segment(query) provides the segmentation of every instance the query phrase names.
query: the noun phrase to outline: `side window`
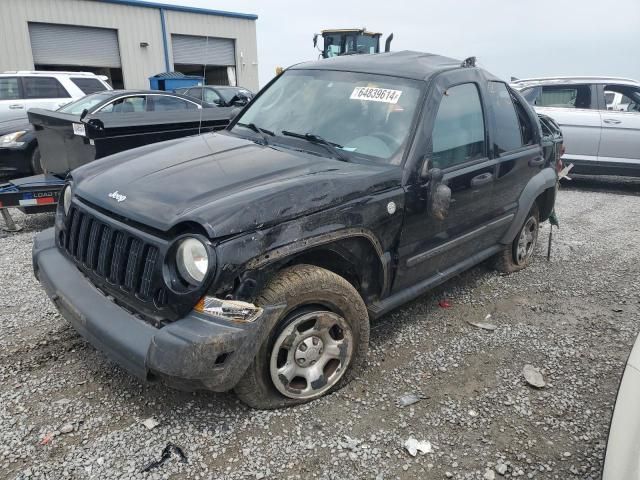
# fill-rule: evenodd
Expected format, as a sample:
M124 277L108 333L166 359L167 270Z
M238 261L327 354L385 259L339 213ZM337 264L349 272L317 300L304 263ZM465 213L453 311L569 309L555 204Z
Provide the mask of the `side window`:
M153 98L155 111L169 111L182 110L195 109L197 108L196 104L179 98L160 95Z
M202 91L203 89L200 87L195 87L197 88L193 88L189 89L187 95L199 99L201 99L203 94Z
M542 87L541 95L537 98L534 104L536 106L579 109L592 109L591 89L589 85L553 85Z
M432 133L433 153L432 159L434 167L441 168L446 168L485 156L485 132L483 112L478 90L476 85L471 83L454 86L448 89L441 100L436 117Z
M86 95L93 93L107 90L106 86L96 78L82 78L78 77L74 78L73 77L69 79Z
M606 102L606 109L608 110L630 112L640 112L640 88L626 85L606 85L604 88L604 94Z
M104 107L100 111L100 113L123 113L144 112L146 109L146 104L147 96L136 96L134 97L129 97L118 99Z
M71 98L68 93L56 78L50 77L23 77L23 83L25 91L25 98L30 99L66 98Z
M497 154L508 152L522 147L521 124L515 109L511 94L505 84L501 82L490 81L488 84L488 92L494 120L494 149Z
M13 100L20 99L20 94L18 78L14 77L2 77L0 80L0 100Z
M205 91L204 100L208 103L219 105L222 103L220 96L213 90L209 88L208 87Z

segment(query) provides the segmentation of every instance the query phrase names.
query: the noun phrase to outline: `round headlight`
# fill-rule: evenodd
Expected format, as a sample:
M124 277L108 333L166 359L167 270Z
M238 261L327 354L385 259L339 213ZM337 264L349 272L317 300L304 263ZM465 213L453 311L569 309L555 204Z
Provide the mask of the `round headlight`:
M177 250L176 261L179 274L186 282L195 286L199 285L204 279L209 267L209 257L206 247L201 241L194 238L187 238L180 243Z
M64 190L63 195L63 206L65 215L68 215L71 205L72 195L71 186L67 185Z

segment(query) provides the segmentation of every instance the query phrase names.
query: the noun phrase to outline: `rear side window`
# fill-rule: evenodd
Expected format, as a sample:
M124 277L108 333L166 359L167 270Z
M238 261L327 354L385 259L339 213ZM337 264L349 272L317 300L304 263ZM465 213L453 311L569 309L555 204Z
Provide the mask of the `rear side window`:
M536 106L561 108L584 109L592 109L591 89L589 85L551 85L549 86L536 87L525 91L524 95L529 103Z
M432 161L435 168L446 168L485 156L485 132L483 112L478 90L476 85L471 83L454 86L448 89L441 100L436 117L432 134L433 152Z
M196 104L179 98L166 96L153 96L154 108L155 111L171 111L180 110L195 109L197 108Z
M20 99L19 83L17 77L2 77L0 80L0 100L13 100Z
M515 109L511 94L505 84L501 82L490 81L488 84L489 99L491 103L495 129L494 136L494 149L497 154L508 152L522 147L521 124Z
M65 98L71 97L68 93L56 78L50 77L23 77L23 82L26 99Z
M93 78L69 78L84 94L89 94L107 90L107 87L101 82L97 79Z
M136 113L143 112L146 110L147 96L132 96L119 99L100 109L100 113Z

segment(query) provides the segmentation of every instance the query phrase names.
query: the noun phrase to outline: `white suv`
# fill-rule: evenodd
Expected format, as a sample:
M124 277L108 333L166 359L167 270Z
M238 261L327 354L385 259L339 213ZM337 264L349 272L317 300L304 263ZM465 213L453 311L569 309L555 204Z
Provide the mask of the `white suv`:
M55 110L69 102L80 98L90 93L112 89L110 85L105 81L107 77L99 76L89 72L22 71L0 73L0 122L20 118L26 118L26 112L31 108L41 108Z
M552 117L560 126L562 130L566 152L563 157L566 163L574 163L573 173L640 176L640 82L630 79L610 77L555 77L520 80L511 83L538 112Z

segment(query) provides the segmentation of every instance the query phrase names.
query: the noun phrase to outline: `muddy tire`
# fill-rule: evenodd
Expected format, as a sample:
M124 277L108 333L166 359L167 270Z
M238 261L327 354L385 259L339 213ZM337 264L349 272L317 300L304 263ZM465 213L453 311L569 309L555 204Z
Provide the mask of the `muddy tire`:
M31 164L31 170L34 175L38 175L43 173L43 169L41 163L41 158L40 151L37 145L32 153L30 162Z
M538 237L539 231L539 213L536 203L526 217L524 222L512 243L505 246L503 250L494 257L494 267L499 271L505 273L512 273L524 269L531 263Z
M283 270L272 279L261 293L256 301L258 305L269 305L286 304L286 308L267 339L262 344L255 358L235 388L236 395L248 406L259 409L273 409L305 403L339 389L348 383L362 369L368 348L369 336L369 322L367 310L362 299L354 287L342 277L325 269L309 265L297 265Z

